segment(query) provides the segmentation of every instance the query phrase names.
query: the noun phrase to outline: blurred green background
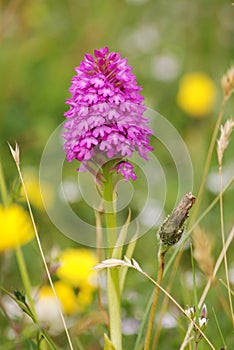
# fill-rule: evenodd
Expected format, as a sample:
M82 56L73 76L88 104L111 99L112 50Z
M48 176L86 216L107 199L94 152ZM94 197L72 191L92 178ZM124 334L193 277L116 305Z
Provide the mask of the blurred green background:
M120 51L123 58L127 56L139 83L142 87L146 105L160 113L172 123L181 135L189 149L194 167L194 195L198 192L211 135L216 120L223 94L220 85L220 79L233 62L234 52L234 7L230 1L220 0L187 1L181 0L170 2L163 0L68 0L64 1L48 0L1 0L0 6L0 155L8 186L11 187L17 177L15 167L7 146L7 141L11 143L18 142L21 150L22 167L32 166L38 172L41 155L48 139L57 126L64 121L63 113L68 109L64 100L70 96L68 90L74 71L74 67L78 66L85 53L104 46L109 46L110 51ZM180 79L186 72L204 72L210 76L217 88L217 97L212 110L209 115L199 118L187 115L178 105L176 101ZM140 320L151 291L149 284L134 272L130 272L123 314ZM136 258L149 273L155 274L156 255L157 243L155 237L155 229L140 239L137 245ZM35 209L35 213L45 247L49 249L55 244L63 246L76 245L60 233L43 213ZM167 175L168 194L166 199L165 214L171 210L175 202L176 191L174 179L174 172L169 156L159 144L155 152ZM182 303L193 303L192 291L183 289L184 282L180 271L191 270L189 252L185 252L174 289L174 296ZM215 237L214 257L216 258L221 248L221 241L219 231L219 210L217 206L203 222L205 229ZM223 311L222 298L217 301L214 293L209 300L208 309L215 307L229 345L233 344L231 321ZM215 153L212 159L210 180L203 203L204 209L217 194L217 181L214 183L218 168ZM177 349L185 322L180 327L164 328L163 334L170 334L170 345L162 338L160 342L160 349ZM233 188L225 196L225 227L228 233L233 223ZM232 141L225 157L225 166L229 175L234 172L233 147ZM210 314L210 325L206 335L214 337L216 330L214 319ZM233 115L233 98L228 104L224 115L225 119ZM131 349L135 335L128 335L125 348ZM8 282L14 276L15 266L10 266L8 276ZM217 347L222 345L219 336L212 339ZM95 349L94 342L87 340L91 349ZM225 288L221 288L220 293L226 296ZM26 255L30 256L30 250L26 248ZM202 276L201 288L204 285L204 276ZM36 283L39 276L34 276ZM74 164L72 171L78 166ZM36 268L31 266L32 271Z

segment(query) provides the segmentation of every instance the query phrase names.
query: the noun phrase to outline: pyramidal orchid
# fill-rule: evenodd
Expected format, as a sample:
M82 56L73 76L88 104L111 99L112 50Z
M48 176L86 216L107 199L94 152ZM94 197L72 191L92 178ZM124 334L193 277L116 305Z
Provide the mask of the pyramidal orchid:
M101 155L102 163L101 165L111 159L116 159L114 170L122 175L127 182L130 179L135 180L136 176L133 165L128 160L136 150L142 158L147 159L147 153L153 149L149 144L149 136L153 133L148 127L148 119L144 117L145 106L143 104L144 99L140 94L141 87L137 85L136 78L132 73L132 68L127 63L127 59L121 58L120 53L110 52L107 46L98 50L94 50L94 56L86 54L79 67L75 68L76 74L72 79L72 84L69 90L72 96L65 102L70 106L69 110L65 113L66 121L64 126L65 130L62 137L66 140L64 146L66 153L66 157L70 163L74 158L82 163L80 171L89 168L89 162L92 161L99 163Z
M79 67L75 68L76 74L72 79L70 90L71 96L67 101L70 108L65 114L66 119L63 136L65 142L64 146L67 159L70 163L74 158L81 162L79 171L88 170L95 175L102 200L105 219L105 233L107 244L107 256L121 258L122 252L121 247L117 246L118 229L117 224L115 198L116 185L119 177L114 174L118 174L124 177L125 181L136 180L136 176L131 159L133 152L137 152L142 158L147 159L147 155L152 149L149 138L152 133L148 126L148 119L144 117L145 107L143 103L144 98L140 94L141 87L137 85L136 78L132 73L132 69L127 63L127 59L121 58L120 53L109 52L108 46L94 51L94 56L86 54ZM120 279L119 271L107 271L107 288L109 319L110 339L111 343L116 350L122 350L121 304Z

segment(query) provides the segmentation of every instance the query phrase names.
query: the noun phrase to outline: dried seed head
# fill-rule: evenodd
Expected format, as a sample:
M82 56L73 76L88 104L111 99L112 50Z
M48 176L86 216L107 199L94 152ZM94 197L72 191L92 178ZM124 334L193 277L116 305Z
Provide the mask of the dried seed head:
M225 97L228 99L234 90L234 66L232 66L226 73L221 79L221 85L224 91Z
M193 236L194 252L194 256L198 263L201 269L205 274L208 278L212 276L214 264L214 260L212 254L213 243L213 239L209 236L199 227L197 227L194 231Z
M20 164L19 149L19 147L17 143L15 145L15 151L13 148L10 144L9 142L8 145L10 149L12 155L15 161L17 166L21 165Z
M224 125L221 125L220 132L220 137L217 142L217 152L219 165L223 164L222 163L224 152L228 146L229 141L231 133L234 127L234 120L232 119L228 119Z
M162 225L159 230L159 235L162 246L162 251L166 251L172 246L176 244L180 239L184 230L184 221L189 217L189 212L195 201L195 198L190 191L182 199L178 205L168 217L164 221Z

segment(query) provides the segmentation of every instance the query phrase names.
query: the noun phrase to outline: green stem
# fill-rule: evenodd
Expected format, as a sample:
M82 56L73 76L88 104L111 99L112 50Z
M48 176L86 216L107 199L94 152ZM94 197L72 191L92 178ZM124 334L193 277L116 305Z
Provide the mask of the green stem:
M107 286L108 304L109 316L110 338L115 350L122 350L122 341L121 318L121 310L120 299L121 301L119 270L117 269L108 269L107 274ZM109 258L111 258L114 247L116 243L116 214L115 207L113 203L113 199L114 189L112 175L108 167L104 168L105 180L106 180L103 185L103 195L105 214L107 237Z
M109 316L110 338L115 350L122 350L122 341L121 318L120 294L119 281L119 274L117 269L108 269L107 274L107 287Z
M33 300L31 296L31 286L30 281L25 262L20 246L17 246L15 250L18 264L21 276L25 290L26 296L27 296L30 308L35 318L35 312ZM9 200L7 190L4 174L2 168L1 161L0 164L0 189L2 197L2 200L5 207L9 204Z
M223 204L222 185L222 164L220 164L219 167L219 173L220 193L220 218L221 230L221 234L223 249L223 253L225 250L225 243L224 222ZM232 321L233 327L234 325L234 317L232 301L230 284L229 277L228 267L227 256L225 252L224 257L224 264L226 277L227 285L228 296Z
M189 227L193 226L194 223L197 217L198 211L202 202L202 198L204 193L205 186L210 165L213 152L216 143L217 135L219 130L220 124L222 120L227 100L224 96L218 116L214 129L207 156L205 165L199 190L199 192L196 199L196 203L190 220Z
M109 171L108 167L107 170L105 168L105 178L106 180L103 185L103 195L104 205L105 215L107 234L107 239L109 251L110 258L114 247L116 243L116 214L115 209L113 203L113 193L114 189L112 175Z
M22 251L19 245L15 250L17 260L19 268L25 291L28 301L30 309L32 312L34 316L34 319L37 321L34 305L34 303L31 294L31 285L26 265Z
M150 313L145 339L144 350L149 350L150 348L151 338L153 327L156 310L158 298L160 290L156 284L153 301ZM159 263L157 280L157 284L161 285L162 280L163 276L164 266L164 259L166 252L167 251L162 251L160 248L159 255L159 259L158 257Z
M15 250L18 264L21 276L25 290L28 300L30 308L34 315L35 317L35 312L33 300L31 296L31 286L25 262L20 246L17 246ZM2 168L1 161L0 164L0 189L2 197L2 200L5 207L9 204L9 199L8 197L6 184Z
M9 203L9 200L7 190L6 184L2 168L1 161L0 164L0 189L2 198L2 202L6 208Z
M16 246L15 251L16 257L24 287L28 303L32 317L33 321L37 324L38 324L38 320L36 314L33 300L31 294L31 285L30 280L27 269L23 254L20 246ZM10 199L8 195L7 188L1 162L0 163L0 190L3 204L6 208L10 203ZM46 331L43 330L37 333L39 338L41 333L42 334L47 342L50 346L50 348L56 350L57 348L50 337L46 332ZM47 345L45 343L40 345L40 349L42 350L46 350L47 349Z
M38 325L38 321L37 316L35 311L34 302L31 293L31 285L26 265L24 257L20 246L17 246L15 250L18 264L25 291L30 310L31 310L33 317L34 322ZM55 345L50 337L44 330L38 332L38 338L37 340L39 345L39 340L43 334L44 340L40 341L40 349L43 350L47 350L49 344L50 349L57 349L56 345Z
M196 311L197 313L199 309L198 304L197 288L196 281L195 269L194 262L194 257L192 244L190 244L191 258L192 273L193 279L193 285L194 299L194 303Z

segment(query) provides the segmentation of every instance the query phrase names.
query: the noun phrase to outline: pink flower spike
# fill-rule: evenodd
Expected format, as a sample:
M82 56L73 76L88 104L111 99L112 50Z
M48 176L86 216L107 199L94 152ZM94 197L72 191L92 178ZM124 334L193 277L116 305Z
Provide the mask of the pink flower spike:
M65 130L62 136L65 140L64 148L66 152L66 156L68 161L75 159L85 163L93 158L100 159L99 155L107 161L113 157L122 159L124 157L131 158L133 152L137 152L142 157L147 159L147 153L152 150L149 139L152 133L148 126L148 119L144 117L145 107L143 103L144 98L138 93L143 89L137 84L135 75L132 74L132 68L128 64L128 59L122 58L119 52L109 52L108 46L94 51L94 55L89 54L85 54L84 60L75 69L76 74L72 77L70 90L71 96L66 102L71 108L64 114L66 118L64 126ZM132 165L128 162L120 162L118 170L124 177L127 182L130 179L135 180L136 176Z

